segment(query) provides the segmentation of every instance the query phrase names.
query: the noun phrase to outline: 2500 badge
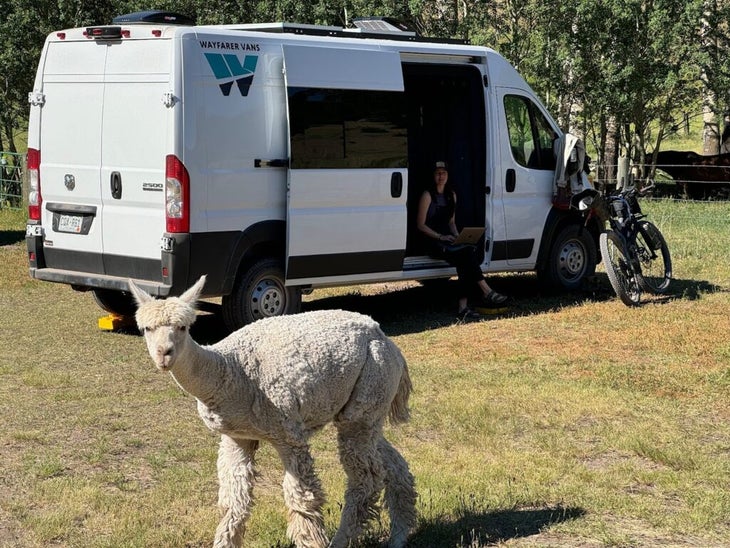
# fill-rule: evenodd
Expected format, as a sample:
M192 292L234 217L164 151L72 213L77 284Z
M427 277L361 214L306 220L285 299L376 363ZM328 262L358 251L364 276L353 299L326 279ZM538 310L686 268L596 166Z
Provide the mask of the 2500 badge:
M162 192L164 188L164 187L163 183L145 182L142 185L142 190L145 191Z

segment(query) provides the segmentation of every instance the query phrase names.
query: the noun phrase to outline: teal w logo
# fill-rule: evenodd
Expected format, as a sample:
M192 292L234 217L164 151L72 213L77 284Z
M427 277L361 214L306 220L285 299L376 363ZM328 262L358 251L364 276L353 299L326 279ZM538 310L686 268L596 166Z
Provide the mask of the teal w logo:
M236 83L242 96L247 96L252 83L257 63L258 57L251 55L246 55L242 65L236 54L204 53L205 56L217 80L226 80L218 85L225 97L229 95L234 82Z

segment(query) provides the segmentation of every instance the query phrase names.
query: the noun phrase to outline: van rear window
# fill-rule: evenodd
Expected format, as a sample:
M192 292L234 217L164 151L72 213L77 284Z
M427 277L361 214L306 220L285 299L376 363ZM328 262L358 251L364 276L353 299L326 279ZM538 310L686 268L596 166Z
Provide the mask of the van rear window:
M288 89L291 139L291 167L297 169L403 168L407 166L407 136L404 97L402 92L364 90L347 90L292 87Z

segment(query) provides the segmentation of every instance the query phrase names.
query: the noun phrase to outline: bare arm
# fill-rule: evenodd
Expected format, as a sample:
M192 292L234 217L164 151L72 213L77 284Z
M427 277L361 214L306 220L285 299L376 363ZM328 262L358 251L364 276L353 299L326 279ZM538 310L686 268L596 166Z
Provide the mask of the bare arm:
M422 195L420 199L417 217L417 228L423 233L429 237L439 241L441 234L430 228L426 224L426 218L431 201L431 197L430 193L426 191Z
M454 237L458 237L459 232L456 225L455 220L455 215L456 207L455 208L454 206L454 213L451 218L449 222L449 228L451 232L451 233ZM456 201L457 199L455 194L453 195L454 205L456 206Z

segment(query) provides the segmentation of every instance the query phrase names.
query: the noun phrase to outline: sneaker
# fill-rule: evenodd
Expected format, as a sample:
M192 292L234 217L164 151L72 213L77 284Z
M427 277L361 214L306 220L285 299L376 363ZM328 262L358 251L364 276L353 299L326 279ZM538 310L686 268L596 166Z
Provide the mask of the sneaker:
M480 319L481 315L477 312L468 307L465 307L457 313L457 318L462 321L472 321Z

